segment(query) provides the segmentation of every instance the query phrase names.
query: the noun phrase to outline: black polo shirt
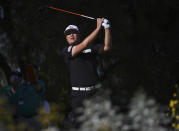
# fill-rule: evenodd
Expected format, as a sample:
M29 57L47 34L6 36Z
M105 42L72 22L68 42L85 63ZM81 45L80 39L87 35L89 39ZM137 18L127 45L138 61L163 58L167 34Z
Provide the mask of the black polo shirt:
M99 51L100 45L98 44L91 44L77 55L72 57L72 50L73 46L70 45L64 48L63 52L65 59L66 63L68 66L70 74L71 83L72 87L85 87L92 86L96 84L98 80L97 69L97 60L96 58Z

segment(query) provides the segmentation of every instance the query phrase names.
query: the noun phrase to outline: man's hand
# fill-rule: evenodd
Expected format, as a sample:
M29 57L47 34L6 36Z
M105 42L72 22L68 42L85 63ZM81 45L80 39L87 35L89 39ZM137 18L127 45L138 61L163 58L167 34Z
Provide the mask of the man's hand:
M72 52L72 56L76 56L78 54L90 44L95 40L101 28L102 24L103 18L97 18L97 25L96 29L93 29L95 30L80 43L74 46L73 45Z
M105 29L109 29L110 27L109 20L105 19L103 19L102 25L104 28Z
M97 18L97 29L101 29L102 21L103 23L104 18Z

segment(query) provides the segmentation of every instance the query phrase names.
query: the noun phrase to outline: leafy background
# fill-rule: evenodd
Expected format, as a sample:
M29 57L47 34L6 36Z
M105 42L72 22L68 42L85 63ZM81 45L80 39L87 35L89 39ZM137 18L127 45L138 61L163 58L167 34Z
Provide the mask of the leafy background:
M68 74L61 52L66 44L65 38L63 32L66 26L70 24L76 24L80 29L83 39L96 27L96 21L91 20L65 13L56 11L46 8L48 5L94 17L103 17L109 19L111 23L112 30L113 48L111 52L102 56L99 67L103 75L100 82L104 89L111 89L111 102L115 105L121 106L124 112L128 109L127 104L137 89L143 89L149 97L153 97L158 102L163 105L167 106L172 96L174 85L178 83L179 74L178 71L179 63L178 42L179 44L178 34L179 10L179 1L175 0L120 0L104 1L100 0L96 1L88 0L80 0L76 1L68 0L25 0L1 0L0 7L4 9L4 17L1 17L0 26L0 53L5 59L1 58L0 62L1 70L1 86L7 83L6 82L3 72L8 75L10 71L4 62L5 60L12 69L17 69L19 59L20 60L24 60L28 62L37 64L40 68L40 77L46 84L46 99L50 102L60 103L62 112L68 112L69 108L69 98L70 86ZM104 34L102 29L95 43L103 43Z

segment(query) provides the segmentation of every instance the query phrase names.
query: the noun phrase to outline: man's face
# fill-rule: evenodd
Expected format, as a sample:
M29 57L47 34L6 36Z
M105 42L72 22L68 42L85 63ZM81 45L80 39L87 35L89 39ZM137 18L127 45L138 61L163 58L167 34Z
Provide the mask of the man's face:
M78 43L80 38L79 39L80 36L78 32L71 30L72 31L68 31L66 34L66 39L69 45L77 44Z

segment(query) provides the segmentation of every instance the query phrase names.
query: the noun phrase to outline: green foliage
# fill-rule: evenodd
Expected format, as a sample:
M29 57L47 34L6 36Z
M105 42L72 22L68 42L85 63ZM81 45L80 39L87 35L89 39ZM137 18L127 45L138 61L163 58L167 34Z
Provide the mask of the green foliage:
M57 119L62 119L69 108L70 90L70 84L66 64L65 66L61 51L66 44L63 32L66 26L70 24L74 24L78 25L82 34L82 38L86 37L96 26L96 22L72 15L54 11L42 7L45 5L52 5L56 7L84 14L95 17L104 17L110 19L112 27L113 50L102 57L101 66L105 76L102 82L103 86L111 89L112 103L123 106L128 104L136 89L142 87L149 96L153 96L157 102L168 105L169 95L171 91L170 86L178 81L178 24L178 4L178 0L149 0L139 0L129 1L131 0L121 1L117 0L111 1L97 0L99 1L81 0L76 1L68 0L63 1L55 0L51 1L47 0L16 0L12 1L8 0L1 0L2 7L5 8L5 12L6 20L0 21L0 52L4 55L12 69L16 69L18 66L18 61L19 59L39 65L40 69L40 77L46 84L46 99L51 103L55 102L58 105L60 105L60 114L58 111L54 111L55 115L51 117ZM98 43L103 43L103 38L104 34L102 29L99 36L95 42ZM0 78L1 86L7 83L3 73L0 72Z
M50 110L50 114L44 113L42 107L39 111L40 118L39 119L42 125L42 129L43 127L44 129L49 127L50 126L57 126L63 121L65 116L64 115L62 111L63 105L55 104L56 103L51 103L50 108L51 108Z
M3 97L0 97L0 117L1 115L0 120L0 130L2 127L2 130L15 131L21 131L25 129L26 125L22 123L18 124L15 124L13 116L14 108L9 105L7 100Z
M91 99L84 102L84 109L78 109L78 111L83 113L84 114L80 116L78 120L82 123L80 128L76 130L79 130L78 131L110 131L142 131L170 131L172 127L167 127L167 126L170 122L170 120L166 115L163 109L163 107L158 104L153 98L149 98L143 91L137 91L133 97L132 97L130 102L128 106L129 106L129 110L125 114L120 111L120 107L115 107L115 106L111 104L109 97L109 93L104 91L101 91L97 96ZM76 129L72 129L72 131L73 131Z
M169 105L170 111L170 115L172 119L172 126L175 130L179 130L179 89L178 84L175 84L174 87L174 89L172 97L170 100Z

